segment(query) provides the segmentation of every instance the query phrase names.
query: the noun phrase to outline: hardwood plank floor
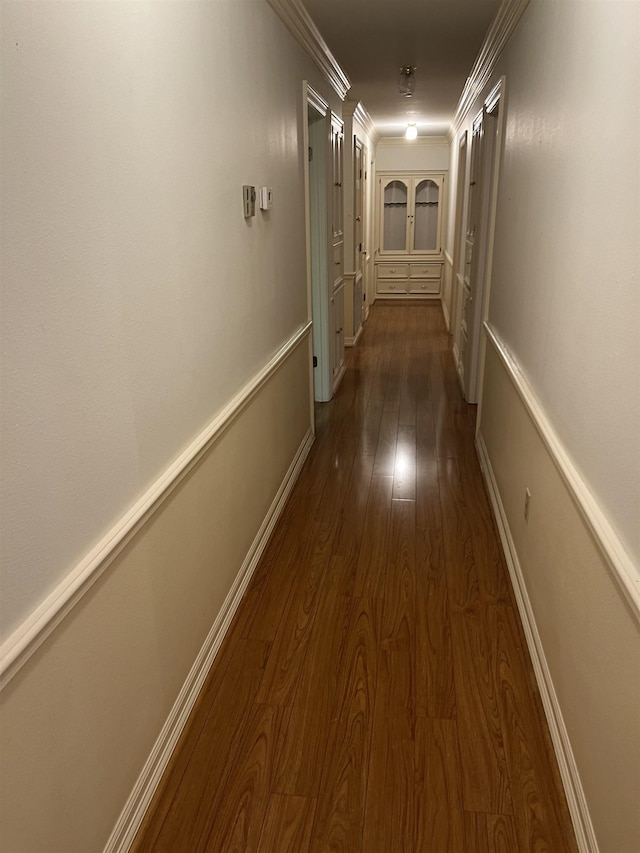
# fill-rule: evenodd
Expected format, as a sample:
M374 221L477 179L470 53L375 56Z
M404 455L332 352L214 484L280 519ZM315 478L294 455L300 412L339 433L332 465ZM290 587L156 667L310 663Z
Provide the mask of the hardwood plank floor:
M475 410L461 398L440 306L436 304L375 306L357 347L349 351L346 374L333 402L316 406L316 442L251 581L133 846L136 853L215 853L219 851L415 853L576 853L577 849L544 716L474 448Z

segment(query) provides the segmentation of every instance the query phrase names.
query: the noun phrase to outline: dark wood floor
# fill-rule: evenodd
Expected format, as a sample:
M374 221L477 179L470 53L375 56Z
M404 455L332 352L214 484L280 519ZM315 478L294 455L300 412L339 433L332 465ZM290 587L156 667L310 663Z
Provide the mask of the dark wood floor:
M263 853L338 851L461 853L560 853L577 851L541 705L473 445L475 413L461 398L439 305L375 306L359 345L350 352L347 372L335 400L317 407L317 440L254 576L134 846L138 852L257 851Z

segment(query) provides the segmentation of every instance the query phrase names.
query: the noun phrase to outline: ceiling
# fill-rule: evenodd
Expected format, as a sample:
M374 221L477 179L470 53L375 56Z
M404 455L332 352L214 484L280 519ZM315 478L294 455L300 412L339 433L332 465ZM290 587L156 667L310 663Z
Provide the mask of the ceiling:
M305 7L352 84L347 98L362 102L370 114L381 136L402 136L408 122L416 122L420 136L445 134L453 118L460 95L488 30L499 8L500 0L302 0ZM398 93L400 66L417 65L415 93L410 99Z

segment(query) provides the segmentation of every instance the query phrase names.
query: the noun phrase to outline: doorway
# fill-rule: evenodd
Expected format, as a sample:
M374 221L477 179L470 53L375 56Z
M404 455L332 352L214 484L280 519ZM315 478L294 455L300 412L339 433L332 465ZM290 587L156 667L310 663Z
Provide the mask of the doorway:
M464 206L467 177L467 131L465 131L459 140L455 211L452 295L452 308L453 354L456 367L461 384L464 389L463 373L463 363L461 353L461 335L462 303L464 291L464 254L462 250L465 240L464 219Z
M354 334L357 338L363 323L363 308L365 264L364 241L364 191L365 183L363 163L366 156L366 149L355 136L354 159L354 263L355 274L354 291L353 324Z
M311 309L313 348L313 382L314 400L321 402L331 400L332 391L329 343L329 310L327 285L328 275L327 241L328 237L327 178L327 146L328 142L327 123L329 108L325 101L309 86L305 83L305 141L306 145L305 170L307 245L307 268L309 299Z
M500 80L473 123L471 142L471 156L467 210L467 221L462 282L462 302L460 326L460 373L465 399L470 403L478 403L480 399L484 363L485 341L482 327L488 312L492 256L499 169L502 120L500 105L503 81Z

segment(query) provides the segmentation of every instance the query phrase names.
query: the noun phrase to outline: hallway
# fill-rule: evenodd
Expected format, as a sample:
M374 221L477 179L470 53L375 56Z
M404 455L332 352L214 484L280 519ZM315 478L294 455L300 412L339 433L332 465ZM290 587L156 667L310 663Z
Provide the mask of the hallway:
M316 409L317 439L250 584L135 843L136 851L255 851L275 853L329 850L539 853L577 850L546 724L473 444L476 409L462 402L439 303L374 307L358 347L350 350L345 377L335 400Z

